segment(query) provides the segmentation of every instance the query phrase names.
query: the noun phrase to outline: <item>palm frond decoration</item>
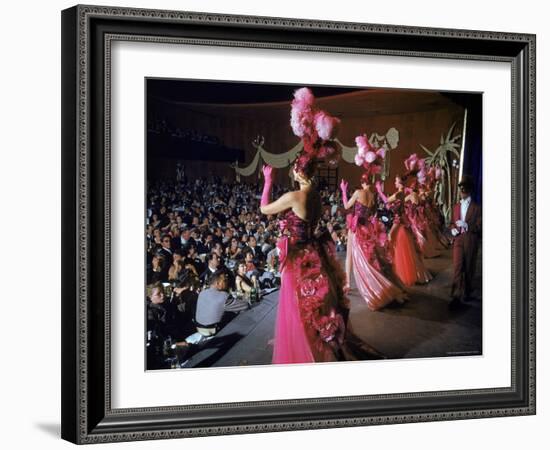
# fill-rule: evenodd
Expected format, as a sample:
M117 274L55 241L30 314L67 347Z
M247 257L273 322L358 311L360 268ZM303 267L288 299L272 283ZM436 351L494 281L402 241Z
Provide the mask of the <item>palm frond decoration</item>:
M453 170L457 171L453 163L453 159L460 159L461 134L452 135L455 128L456 121L451 126L446 135L442 134L440 140L440 144L435 150L431 151L423 145L419 144L423 151L428 155L425 159L427 166L439 167L442 171L443 175L438 181L435 188L435 199L436 203L441 208L447 223L450 222L453 202L453 189L452 185L453 175Z

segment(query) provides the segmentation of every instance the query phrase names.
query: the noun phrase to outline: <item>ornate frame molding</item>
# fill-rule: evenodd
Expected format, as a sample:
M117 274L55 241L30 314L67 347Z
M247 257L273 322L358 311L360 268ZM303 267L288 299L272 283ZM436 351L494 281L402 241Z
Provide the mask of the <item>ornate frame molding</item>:
M89 443L291 430L535 414L535 40L535 35L310 20L91 6L77 6L63 12L63 235L63 363L62 436L75 443ZM174 407L112 410L110 396L110 88L111 44L116 40L243 47L348 53L502 61L512 63L512 196L512 384L510 388L292 400ZM129 22L146 28L154 22L175 30L189 26L199 35L233 29L246 29L256 40L203 37L154 36L120 30ZM411 413L380 413L382 408L336 416L332 407L346 403L374 403L397 399L410 407ZM282 35L283 30L308 41L312 30L331 33L335 37L322 43L271 42L254 33L262 31ZM243 408L253 412L247 420L220 420L207 424L210 411L225 410L241 418ZM104 247L100 251L92 240L99 210L104 212ZM285 407L310 409L316 405L318 418L303 420L282 411ZM101 101L104 122L97 132L96 116L97 86L104 86ZM374 42L373 46L343 46L350 35ZM403 50L383 43L391 38L413 38ZM452 398L466 403L465 407L454 406L447 409L436 403L437 399ZM271 420L254 421L255 407L265 415L268 408L278 411ZM475 408L475 398L488 396L496 402ZM430 49L415 49L414 38L424 37ZM91 381L90 367L98 369L92 376L103 372L104 384ZM483 42L497 44L493 53L483 53ZM467 53L461 46L467 40L479 53ZM104 266L101 293L94 282L100 278L99 267ZM423 411L421 404L427 399L438 407ZM99 386L103 386L102 397L98 403L90 397L97 395ZM103 345L99 355L90 349L99 343ZM102 318L101 325L90 318L95 314ZM103 155L97 163L97 148L102 148ZM445 41L453 52L441 51ZM499 395L508 396L508 401L495 401ZM102 30L97 29L98 18L104 20ZM104 23L117 21L113 29ZM99 367L100 356L104 356L104 365ZM104 80L97 79L104 68ZM529 189L521 189L521 179ZM191 411L197 417L185 418ZM101 306L94 298L105 300Z

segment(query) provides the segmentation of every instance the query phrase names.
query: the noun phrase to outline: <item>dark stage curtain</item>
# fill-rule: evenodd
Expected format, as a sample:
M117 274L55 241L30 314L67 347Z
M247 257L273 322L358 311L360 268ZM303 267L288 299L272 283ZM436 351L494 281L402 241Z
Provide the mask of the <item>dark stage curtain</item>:
M481 204L482 200L482 173L483 169L482 164L482 150L483 146L482 137L482 95L477 96L472 96L468 98L468 102L464 105L468 110L468 115L466 129L465 151L463 164L464 164L463 173L471 176L474 181L474 190L472 197L475 202Z

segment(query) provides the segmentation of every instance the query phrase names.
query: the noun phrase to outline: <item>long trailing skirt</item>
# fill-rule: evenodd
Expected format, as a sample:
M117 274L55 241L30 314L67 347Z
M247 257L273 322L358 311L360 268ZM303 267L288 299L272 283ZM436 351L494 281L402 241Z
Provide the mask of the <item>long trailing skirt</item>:
M411 225L411 229L415 237L418 247L425 258L432 258L437 257L441 255L441 248L437 238L431 229L428 225L421 229L420 227L415 225Z
M343 293L344 275L329 243L315 242L294 246L289 245L287 237L282 237L277 245L281 249L282 270L278 309L276 321L273 356L272 363L277 364L325 362L344 360L362 360L382 357L379 353L357 338L353 333L349 321L349 302Z
M417 252L411 231L404 224L396 224L397 230L392 230L393 262L393 269L395 274L402 283L406 286L411 286L417 283L426 283L432 279L431 275L425 267L422 256Z
M355 232L350 229L348 236L347 257L351 259L356 286L361 296L365 301L369 309L374 310L378 310L395 300L401 301L406 297L406 293L398 286L388 279L382 272L380 263L376 261L376 251L370 243L366 242L368 230L367 227L359 226Z

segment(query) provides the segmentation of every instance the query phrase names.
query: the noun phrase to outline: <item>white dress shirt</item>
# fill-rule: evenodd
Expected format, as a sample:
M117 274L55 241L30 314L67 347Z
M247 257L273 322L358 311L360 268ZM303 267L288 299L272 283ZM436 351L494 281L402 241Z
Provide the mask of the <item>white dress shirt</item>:
M467 231L468 231L468 225L466 221L465 221L468 209L471 202L471 197L469 196L466 198L460 200L460 219L455 222L456 228L451 229L451 234L456 237L458 235Z
M461 199L460 201L461 205L461 209L460 218L464 223L466 218L466 217L469 206L471 202L471 197L469 196L465 199Z

